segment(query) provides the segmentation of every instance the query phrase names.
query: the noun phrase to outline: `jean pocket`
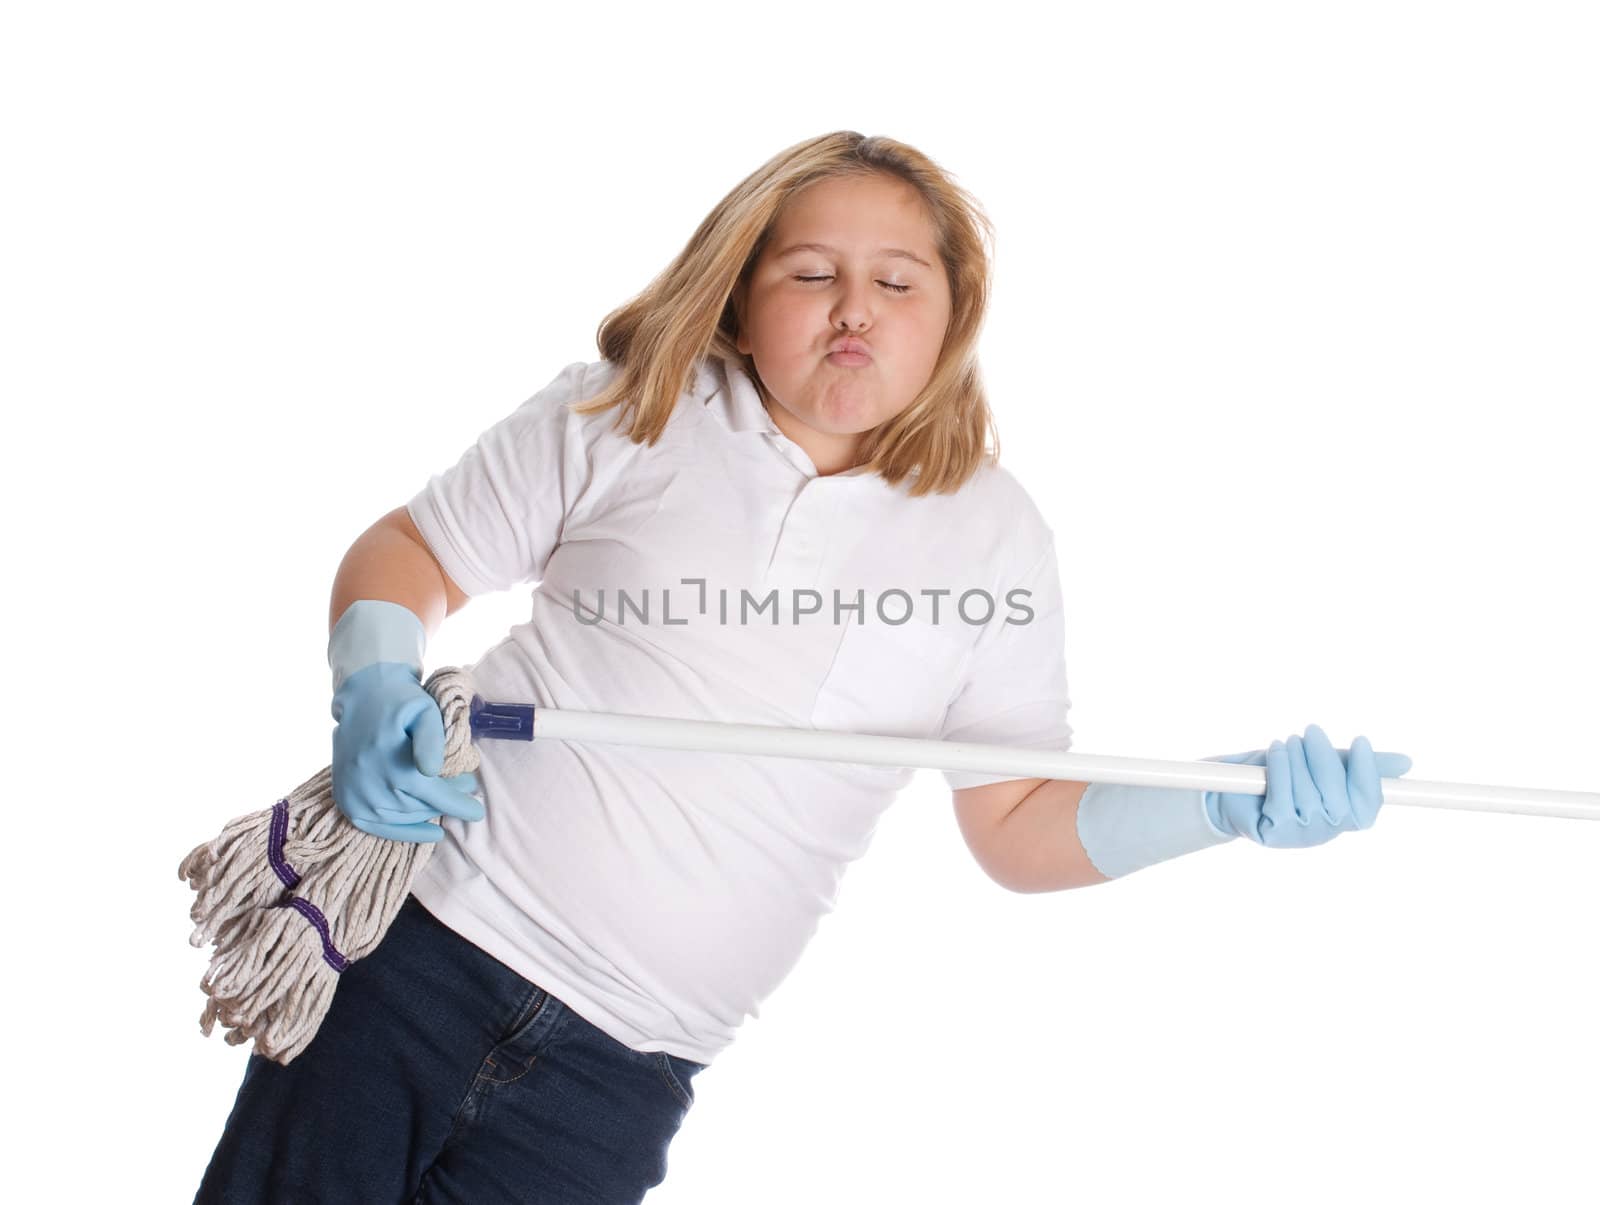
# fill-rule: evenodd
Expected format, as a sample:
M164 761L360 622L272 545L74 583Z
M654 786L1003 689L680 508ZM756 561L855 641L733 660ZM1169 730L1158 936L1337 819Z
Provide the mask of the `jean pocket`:
M660 1077L684 1109L688 1110L694 1104L694 1094L692 1084L693 1076L702 1069L702 1065L671 1055L663 1050L654 1053L654 1059Z

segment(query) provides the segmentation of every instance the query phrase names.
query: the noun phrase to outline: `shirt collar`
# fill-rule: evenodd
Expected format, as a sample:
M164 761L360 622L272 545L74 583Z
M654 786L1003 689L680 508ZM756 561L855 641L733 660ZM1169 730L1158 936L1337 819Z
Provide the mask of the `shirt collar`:
M708 355L698 364L694 395L702 400L708 411L730 431L744 435L765 435L787 443L792 441L777 427L764 405L756 386L740 364ZM833 475L827 479L877 476L869 466L858 466Z
M701 398L707 409L731 431L743 434L782 434L765 409L755 385L739 364L708 355L698 366L695 394Z

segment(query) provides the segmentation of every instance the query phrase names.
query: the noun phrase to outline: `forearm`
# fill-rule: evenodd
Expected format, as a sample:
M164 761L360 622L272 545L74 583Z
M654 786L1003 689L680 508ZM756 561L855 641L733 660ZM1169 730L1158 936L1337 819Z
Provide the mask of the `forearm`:
M329 614L330 632L350 604L361 599L385 600L405 607L415 614L431 637L446 617L466 599L453 586L421 539L403 509L381 518L355 541L343 558L334 579Z
M996 834L1000 871L994 876L1007 889L1021 893L1045 893L1108 881L1092 864L1079 839L1077 821L1079 801L1089 784L1077 781L1048 779L1028 794L1001 820Z

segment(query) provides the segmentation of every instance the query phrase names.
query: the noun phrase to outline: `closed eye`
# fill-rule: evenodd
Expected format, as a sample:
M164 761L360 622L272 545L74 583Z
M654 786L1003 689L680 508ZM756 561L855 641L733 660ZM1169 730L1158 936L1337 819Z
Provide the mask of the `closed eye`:
M898 285L883 281L878 281L885 287L897 293L909 292L912 286L906 285ZM821 275L819 276L798 276L794 279L805 282L829 280L834 279L829 275Z

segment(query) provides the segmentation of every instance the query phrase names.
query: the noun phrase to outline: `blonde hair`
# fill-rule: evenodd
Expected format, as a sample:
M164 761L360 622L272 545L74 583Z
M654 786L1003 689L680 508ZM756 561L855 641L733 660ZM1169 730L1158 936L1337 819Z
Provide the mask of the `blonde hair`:
M740 366L766 397L752 358L737 350L738 318L732 296L737 285L747 282L786 201L820 180L877 173L899 178L914 187L926 203L949 284L951 312L940 353L926 386L903 412L863 435L860 461L893 485L914 474L911 496L958 490L986 457L998 460L999 438L980 378L975 348L990 293L992 226L975 199L919 150L891 139L838 130L797 144L779 153L732 189L703 220L681 252L641 293L606 316L596 332L600 354L619 368L604 392L574 408L584 414L621 406L617 425L635 442L656 443L699 362L708 355Z

